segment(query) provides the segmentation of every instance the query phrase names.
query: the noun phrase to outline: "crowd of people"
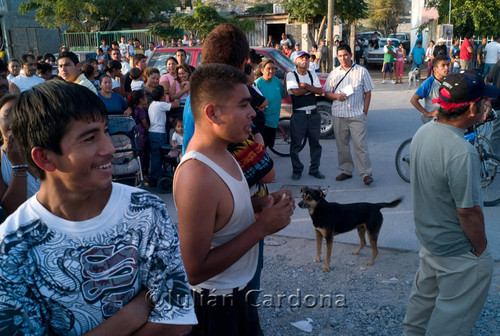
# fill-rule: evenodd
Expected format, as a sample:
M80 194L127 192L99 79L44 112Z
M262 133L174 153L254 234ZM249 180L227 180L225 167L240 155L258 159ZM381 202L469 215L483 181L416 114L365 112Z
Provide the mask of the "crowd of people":
M265 150L273 144L283 97L292 96L291 137L292 180L300 180L305 169L298 152L305 136L309 140L310 154L308 174L320 180L326 177L320 170L322 149L319 139L321 119L317 109L317 94L331 100L340 174L337 182L352 178L355 166L364 185L374 183L366 136L373 83L368 71L355 61L357 51L340 42L335 51L338 65L331 71L323 87L312 64L314 56L323 70L323 53L309 53L296 44L292 53L290 41L284 33L278 47L291 56L297 69L286 74L283 82L275 76L276 64L271 60L261 60L251 51L244 33L227 22L216 27L203 42L201 66L196 69L186 63L186 52L181 48L166 61L166 74L146 66L146 54L135 52L140 46L132 40L100 45L96 58L81 64L77 56L66 48L57 56L57 73L44 79L37 71L40 64L56 64L54 55L45 55L39 63L34 55L24 54L20 61L0 62L0 129L2 137L0 204L8 216L0 227L0 323L8 334L75 334L262 335L256 303L260 286L260 274L263 264L263 239L287 226L296 206L290 189L269 193L266 185L275 179L274 163ZM484 231L477 153L463 137L463 132L499 105L500 65L498 58L485 79L474 69L452 73L447 51L434 56L432 52L432 71L411 100L425 124L416 134L411 149L411 175L416 234L421 243L420 262L403 324L404 335L442 334L467 334L480 313L491 281L492 263ZM170 142L170 155L180 158L172 186L179 224L175 226L163 201L147 191L112 182L114 147L107 130L108 114L131 115L137 124L142 166L152 188L161 176L161 147ZM387 63L404 56L393 50ZM415 65L421 57L412 52Z

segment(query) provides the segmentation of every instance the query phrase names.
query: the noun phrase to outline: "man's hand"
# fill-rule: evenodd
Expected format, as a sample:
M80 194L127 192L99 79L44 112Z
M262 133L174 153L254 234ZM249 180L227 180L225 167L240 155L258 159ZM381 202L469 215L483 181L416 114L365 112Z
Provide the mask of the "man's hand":
M290 223L290 218L293 213L295 207L294 200L289 195L285 193L286 196L276 203L273 195L268 195L264 198L267 198L267 203L264 207L259 216L259 219L254 224L264 237L279 231L285 227Z

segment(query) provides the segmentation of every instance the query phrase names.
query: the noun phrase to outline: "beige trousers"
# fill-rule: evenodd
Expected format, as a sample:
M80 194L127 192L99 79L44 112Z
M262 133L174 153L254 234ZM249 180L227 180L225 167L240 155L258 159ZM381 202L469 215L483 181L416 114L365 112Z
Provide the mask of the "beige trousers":
M403 336L422 335L453 336L469 335L485 303L491 282L493 269L493 260L488 247L479 258L470 252L457 256L437 256L432 254L421 245L420 255L420 262L411 291L405 318L403 322Z

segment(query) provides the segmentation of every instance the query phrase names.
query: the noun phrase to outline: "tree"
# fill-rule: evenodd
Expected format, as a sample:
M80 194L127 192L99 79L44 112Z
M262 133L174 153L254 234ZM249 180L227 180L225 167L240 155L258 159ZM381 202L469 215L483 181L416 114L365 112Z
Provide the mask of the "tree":
M128 22L134 19L141 20L148 20L156 16L162 11L174 10L178 0L150 0L146 1L138 0L28 0L20 4L19 9L19 14L25 14L30 11L36 11L35 20L45 27L50 28L57 28L66 25L69 27L68 31L112 30L119 22Z
M500 11L500 0L481 1L467 0L451 0L451 18L450 23L454 25L454 34L458 36L464 36L469 30L479 36L489 36L494 35L500 31L500 22L498 19L498 14ZM449 0L430 0L426 7L433 7L437 8L439 15L438 23L443 24L448 23L449 9Z
M177 14L172 17L170 22L172 26L192 32L196 36L202 38L206 37L215 27L221 23L228 22L237 26L244 31L246 31L254 29L254 23L249 20L239 20L233 17L225 18L220 15L213 6L206 5L202 4L200 0L196 1L194 10L192 15L182 14Z
M370 20L371 24L379 30L383 30L386 35L391 31L396 32L397 26L398 26L399 18L403 15L404 11L404 0L372 0L370 15Z
M251 15L261 14L272 13L273 11L273 4L271 3L261 3L263 4L258 4L254 6L247 9L245 13Z
M323 18L327 16L328 5L327 0L283 0L281 3L284 9L289 13L291 18L311 25L315 28L320 28L321 23L324 22ZM342 19L342 22L347 23L352 23L367 16L367 6L364 0L335 0L334 5L334 14ZM311 31L309 31L309 38L314 41L314 39ZM320 41L316 41L317 44Z

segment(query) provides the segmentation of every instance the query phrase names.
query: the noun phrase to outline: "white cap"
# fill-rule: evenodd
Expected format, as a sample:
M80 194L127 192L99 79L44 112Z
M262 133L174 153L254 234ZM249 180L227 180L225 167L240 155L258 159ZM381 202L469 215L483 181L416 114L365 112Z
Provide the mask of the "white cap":
M391 38L387 38L387 42L392 41L392 39Z
M438 43L442 42L446 42L447 41L443 38L439 38L438 41Z

